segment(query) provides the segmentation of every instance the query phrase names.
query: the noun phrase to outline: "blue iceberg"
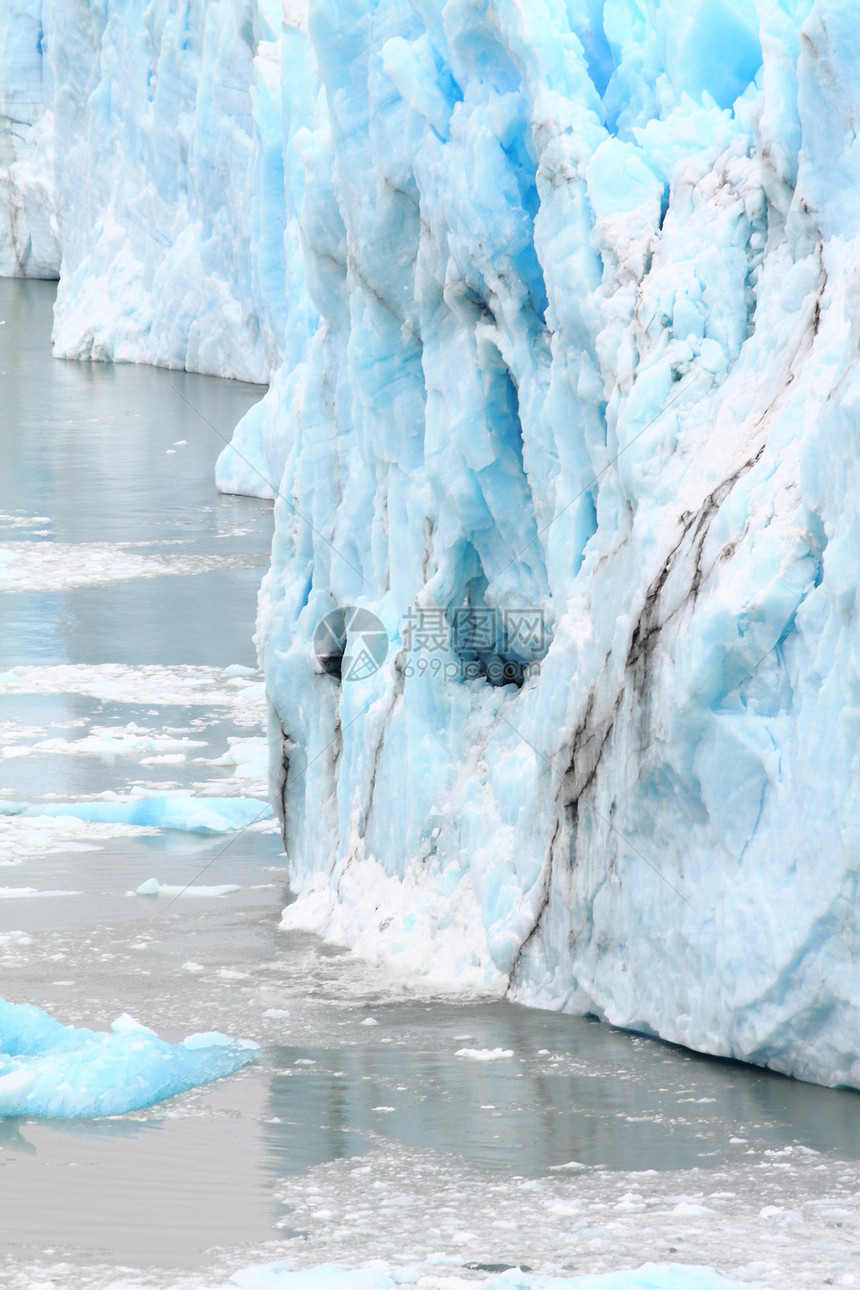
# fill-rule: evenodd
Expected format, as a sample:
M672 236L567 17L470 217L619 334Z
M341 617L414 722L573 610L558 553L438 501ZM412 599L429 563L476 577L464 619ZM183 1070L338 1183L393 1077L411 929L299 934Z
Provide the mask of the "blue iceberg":
M246 797L194 797L188 794L175 794L129 801L55 802L31 805L15 802L0 802L0 815L16 815L30 818L49 817L71 817L92 822L157 828L206 834L238 831L272 816L272 811L266 802Z
M217 1032L193 1034L177 1045L164 1042L151 1030L125 1016L114 1022L111 1033L67 1026L36 1007L0 1000L0 1116L39 1116L81 1118L116 1115L146 1107L192 1088L232 1074L257 1058L258 1046L249 1040L233 1040Z

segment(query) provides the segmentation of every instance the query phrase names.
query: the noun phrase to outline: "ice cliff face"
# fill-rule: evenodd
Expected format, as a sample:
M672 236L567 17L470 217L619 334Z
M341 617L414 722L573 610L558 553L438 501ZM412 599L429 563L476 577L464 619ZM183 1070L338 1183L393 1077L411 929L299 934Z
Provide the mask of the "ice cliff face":
M63 259L55 342L63 355L135 358L273 380L220 461L220 487L279 495L272 568L263 587L259 633L272 711L273 782L298 899L284 921L313 926L366 952L542 1005L586 1011L708 1051L745 1058L822 1082L860 1084L857 872L860 860L858 567L860 160L853 124L860 102L860 26L851 0L380 0L313 0L309 13L231 2L120 7L45 2L57 142L56 205ZM381 668L359 667L360 631L322 663L312 644L322 619L340 605L373 611L392 642Z
M49 61L43 58L45 43L40 3L36 0L5 0L0 10L0 275L57 278L60 264L60 252L54 211L52 90Z
M281 95L266 39L284 27L283 7L228 1L121 5L88 0L3 0L3 29L0 38L0 111L37 124L10 130L3 144L18 160L0 174L0 192L13 230L9 248L0 240L0 271L28 271L35 258L57 268L33 234L33 252L28 251L27 218L42 236L41 193L53 187L53 214L63 255L53 348L60 357L141 361L264 382L284 357L283 321L290 292L285 269L284 232L290 218L283 177L283 128L270 138L275 111L268 97ZM294 79L292 87L300 98L313 96ZM51 181L44 182L45 159L52 157Z

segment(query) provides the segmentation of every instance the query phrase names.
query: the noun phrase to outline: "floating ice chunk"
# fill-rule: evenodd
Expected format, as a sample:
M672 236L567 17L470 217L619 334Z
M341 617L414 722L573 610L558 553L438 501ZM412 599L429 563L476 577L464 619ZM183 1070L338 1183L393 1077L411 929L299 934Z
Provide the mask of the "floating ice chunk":
M124 728L95 728L84 738L70 741L63 738L46 739L29 746L26 751L49 752L68 754L87 754L113 757L145 751L173 753L206 746L205 740L159 734L132 724ZM10 754L4 749L4 755Z
M160 896L219 897L241 891L241 886L234 884L208 885L190 885L186 886L162 884L154 877L140 884L135 890L135 894L143 896Z
M0 1116L41 1115L64 1117L87 1117L119 1114L153 1104L178 1093L232 1073L256 1058L257 1046L248 1040L232 1040L220 1034L191 1035L180 1045L169 1044L125 1014L116 1020L112 1034L67 1026L33 1006L0 1000Z
M29 887L0 887L0 899L7 899L41 897L67 897L80 895L80 891L68 890L40 890Z
M111 543L68 543L19 541L0 551L0 591L61 592L75 588L104 586L145 578L202 574L219 570L258 567L262 562L259 554L242 551L200 554L144 554L128 551Z
M73 693L87 695L106 701L164 705L229 707L240 725L253 725L265 715L264 686L258 682L245 681L240 685L225 686L223 669L189 665L168 666L152 665L134 666L119 664L61 664L45 666L23 666L0 672L0 693L50 694Z
M211 1047L228 1047L236 1043L240 1047L248 1047L256 1049L258 1045L246 1040L233 1041L227 1036L220 1032L200 1032L187 1037L182 1042L185 1048L191 1050L203 1049Z
M196 798L184 793L144 799L104 802L27 804L11 802L0 802L0 814L28 817L55 817L68 816L95 822L126 824L201 833L226 833L246 827L256 821L273 817L268 803L252 798Z
M499 1047L491 1049L477 1049L464 1047L456 1051L456 1056L484 1062L510 1058L514 1056L513 1050L503 1049Z
M255 738L229 737L228 742L228 750L219 757L212 760L211 765L234 766L233 776L239 778L266 779L268 774L268 741L264 738Z

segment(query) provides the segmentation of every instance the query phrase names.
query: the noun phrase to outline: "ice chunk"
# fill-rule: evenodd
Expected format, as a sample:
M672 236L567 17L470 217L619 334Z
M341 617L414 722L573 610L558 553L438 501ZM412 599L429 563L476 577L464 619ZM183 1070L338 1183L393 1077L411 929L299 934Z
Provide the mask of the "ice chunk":
M0 801L0 815L19 815L27 818L68 817L100 823L113 823L203 833L226 833L245 828L254 823L271 818L272 813L267 803L251 798L198 798L179 793L172 795L123 801L108 801L28 804Z
M39 1115L62 1117L88 1117L119 1114L144 1107L193 1087L229 1075L256 1058L257 1046L246 1040L232 1040L220 1034L190 1035L183 1044L173 1045L159 1039L153 1032L125 1015L115 1021L112 1034L67 1026L33 1006L0 1000L0 1116Z
M236 778L251 779L266 779L268 771L268 744L265 739L230 736L228 740L228 750L218 758L212 760L211 764L234 767L233 774Z
M29 887L0 887L0 899L8 899L42 897L64 897L81 895L79 891L71 890L41 890Z
M135 890L135 894L143 896L161 896L216 897L234 893L240 891L241 887L235 884L205 885L197 885L193 884L186 886L162 884L154 877L140 884Z
M486 1062L509 1058L514 1056L513 1050L509 1050L498 1047L491 1049L482 1049L468 1048L464 1047L455 1051L455 1056L468 1058L477 1061Z

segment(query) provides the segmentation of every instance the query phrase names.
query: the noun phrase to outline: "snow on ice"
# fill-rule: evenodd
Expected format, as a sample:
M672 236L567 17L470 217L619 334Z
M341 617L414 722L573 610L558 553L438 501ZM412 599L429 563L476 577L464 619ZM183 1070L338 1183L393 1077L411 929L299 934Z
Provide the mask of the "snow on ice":
M855 5L849 0L529 0L289 5L243 0L107 8L96 25L84 0L22 0L1 33L4 111L21 119L2 160L3 263L20 272L48 272L61 259L53 345L58 356L146 361L272 382L219 461L220 487L278 497L272 567L263 586L258 635L270 710L272 784L299 898L286 917L376 956L541 1005L595 1013L618 1024L827 1083L860 1085L857 868L860 682L857 366L858 150L853 127L860 87ZM319 665L312 643L321 619L341 605L376 613L391 640L384 664L360 681ZM483 633L458 638L458 624L478 620Z

